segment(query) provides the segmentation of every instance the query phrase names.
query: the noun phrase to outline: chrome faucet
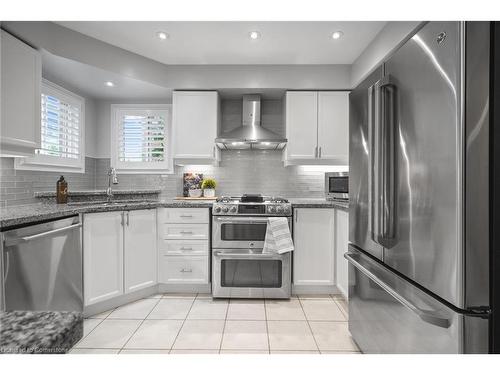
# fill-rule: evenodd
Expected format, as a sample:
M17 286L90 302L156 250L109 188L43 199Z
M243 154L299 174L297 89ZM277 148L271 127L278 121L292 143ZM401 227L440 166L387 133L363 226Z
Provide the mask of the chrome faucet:
M118 179L117 177L115 168L111 167L110 168L108 171L108 187L106 191L106 193L108 201L110 201L113 196L112 187L111 189L111 184L118 184Z

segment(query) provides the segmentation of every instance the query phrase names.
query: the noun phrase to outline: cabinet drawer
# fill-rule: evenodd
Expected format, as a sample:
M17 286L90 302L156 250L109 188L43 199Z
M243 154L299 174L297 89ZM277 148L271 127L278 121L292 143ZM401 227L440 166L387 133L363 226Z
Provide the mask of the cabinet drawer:
M209 228L208 224L163 224L162 229L162 240L188 239L208 239L208 234Z
M208 240L164 240L160 242L160 247L161 255L203 255L208 256L209 252Z
M194 284L203 284L208 283L209 267L209 256L167 256L163 255L160 260L160 282L164 283L181 284L191 283Z
M162 208L159 213L159 217L160 223L209 223L209 208Z

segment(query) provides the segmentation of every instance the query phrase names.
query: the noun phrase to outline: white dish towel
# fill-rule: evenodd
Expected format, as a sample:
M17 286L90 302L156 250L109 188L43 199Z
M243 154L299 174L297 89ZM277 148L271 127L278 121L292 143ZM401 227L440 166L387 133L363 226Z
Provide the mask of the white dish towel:
M292 240L288 222L288 219L284 217L269 217L268 220L266 231L264 247L263 248L263 253L274 253L281 254L295 250Z

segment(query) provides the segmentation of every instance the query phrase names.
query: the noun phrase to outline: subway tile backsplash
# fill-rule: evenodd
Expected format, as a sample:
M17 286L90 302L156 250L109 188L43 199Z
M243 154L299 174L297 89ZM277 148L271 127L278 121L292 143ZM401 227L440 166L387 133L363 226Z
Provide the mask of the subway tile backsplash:
M324 171L317 167L311 171L307 167L297 166L284 167L281 159L283 154L279 151L266 151L228 150L222 152L222 158L220 166L176 166L174 174L165 175L155 174L118 174L119 184L112 187L117 190L138 189L161 189L160 198L171 198L182 194L182 177L184 172L198 172L216 179L218 183L216 191L217 195L239 195L243 193L261 193L265 195L280 196L287 198L297 197L312 198L320 198L324 196ZM61 173L18 170L14 170L14 162L12 158L0 158L0 207L31 203L38 201L33 197L34 191L55 191L55 184ZM86 157L86 170L84 174L72 173L62 173L68 182L70 190L106 189L108 183L107 172L110 165L110 159L106 158L97 159Z

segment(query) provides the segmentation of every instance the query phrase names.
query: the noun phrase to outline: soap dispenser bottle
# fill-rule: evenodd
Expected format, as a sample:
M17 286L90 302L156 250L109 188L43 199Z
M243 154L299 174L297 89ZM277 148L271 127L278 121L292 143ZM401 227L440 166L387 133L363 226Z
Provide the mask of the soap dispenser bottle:
M68 187L68 185L64 178L65 177L61 175L59 179L56 184L56 200L58 204L62 204L67 203Z

